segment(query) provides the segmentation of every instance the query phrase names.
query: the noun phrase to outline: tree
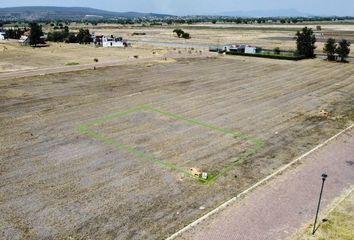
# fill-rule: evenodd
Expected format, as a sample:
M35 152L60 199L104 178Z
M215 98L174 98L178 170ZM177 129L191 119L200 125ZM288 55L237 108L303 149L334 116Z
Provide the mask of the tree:
M87 44L92 42L93 40L90 33L88 29L81 29L83 28L79 29L79 33L77 35L77 41L81 44Z
M308 58L312 58L316 55L314 55L314 51L316 48L315 44L316 42L317 41L312 29L310 28L304 27L301 32L299 30L296 34L296 36L297 50L298 54L302 55Z
M78 41L78 40L75 34L73 33L69 33L69 34L66 40L64 41L67 43L77 43Z
M181 29L174 29L173 33L176 33L179 39L180 38L181 38L184 33L185 32Z
M335 52L338 54L341 59L342 62L344 62L346 57L349 55L350 51L350 47L351 43L344 39L343 40L339 42Z
M30 45L38 46L36 45L38 44L43 44L44 42L45 41L41 38L43 35L42 26L37 23L34 22L29 24L30 29L30 33L29 37Z
M332 61L336 60L335 59L335 57L334 54L335 56L337 46L336 41L334 38L329 38L325 44L325 46L323 50L327 55L327 60Z
M212 19L212 24L216 24L217 22L218 21L214 19L213 21Z

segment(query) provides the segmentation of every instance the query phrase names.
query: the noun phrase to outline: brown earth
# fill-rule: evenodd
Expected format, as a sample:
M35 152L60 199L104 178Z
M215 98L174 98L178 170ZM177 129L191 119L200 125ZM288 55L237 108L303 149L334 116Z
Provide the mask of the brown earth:
M40 76L5 80L0 81L0 222L0 239L86 238L101 239L160 239L168 236L248 187L343 128L354 120L354 70L353 65L332 63L316 60L294 62L237 57L220 57L215 59L188 59L166 64L139 64ZM266 145L258 154L232 169L212 185L204 185L195 180L118 149L79 132L79 126L114 113L125 111L142 104L148 104L155 108L261 139ZM221 157L220 147L228 145L222 137L217 143L212 134L206 149L205 140L195 143L192 137L204 136L205 132L187 131L191 126L184 124L177 126L167 125L173 129L171 147L184 146L180 154L185 153L192 159L198 159L200 151L209 154L207 159L219 159L221 165L231 159ZM166 136L145 130L142 126L130 125L130 131L143 130L146 138L162 141ZM194 164L188 163L189 167L198 167L203 161L203 157ZM318 116L322 109L330 113L329 117ZM135 138L137 146L146 140Z

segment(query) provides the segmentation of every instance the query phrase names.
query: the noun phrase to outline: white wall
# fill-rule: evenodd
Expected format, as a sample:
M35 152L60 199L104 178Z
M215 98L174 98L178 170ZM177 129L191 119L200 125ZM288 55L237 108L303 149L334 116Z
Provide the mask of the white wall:
M4 32L0 32L0 40L4 40L5 39L5 35L4 37L5 33Z
M250 47L246 46L245 51L246 54L256 54L256 48L254 47Z
M112 40L112 42L109 38L109 41L107 38L103 38L102 41L102 46L105 47L124 47L124 45L122 41L118 41Z

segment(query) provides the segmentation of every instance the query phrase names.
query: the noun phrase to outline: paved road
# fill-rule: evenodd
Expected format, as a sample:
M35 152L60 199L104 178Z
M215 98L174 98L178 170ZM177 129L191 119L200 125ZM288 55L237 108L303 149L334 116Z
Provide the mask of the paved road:
M325 172L330 176L325 185L323 203L321 209L325 209L337 197L354 184L354 127L324 147L302 159L300 164L285 172L253 192L243 199L236 202L223 211L215 215L208 220L202 223L183 235L180 239L198 239L206 240L210 239L245 240L280 240L289 239L300 228L304 225L312 221L314 217L320 189L321 179L321 174Z

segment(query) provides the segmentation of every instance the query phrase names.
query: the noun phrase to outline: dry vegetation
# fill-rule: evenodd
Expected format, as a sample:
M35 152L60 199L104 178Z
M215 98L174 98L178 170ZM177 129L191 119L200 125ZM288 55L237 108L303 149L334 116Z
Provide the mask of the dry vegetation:
M319 228L314 236L311 234L313 226L309 225L302 233L297 235L294 239L299 240L327 240L331 239L340 240L350 240L354 239L354 192L353 192L348 196L326 217L326 221L321 223Z
M66 239L72 237L76 239L94 238L111 239L160 239L169 235L267 175L342 129L354 120L354 67L350 64L329 63L319 60L308 60L296 62L237 57L220 57L213 59L187 59L165 64L141 64L23 78L0 81L0 239L34 239L45 238ZM255 155L233 168L212 185L206 185L152 162L118 149L79 132L79 126L115 113L125 111L143 104L148 104L155 108L263 140L266 146ZM141 151L177 162L181 168L200 167L218 171L220 165L226 165L242 152L242 145L238 145L228 139L181 122L168 120L162 116L144 115L139 118L133 116L113 122L99 130L105 131L115 139ZM328 117L319 117L319 112L323 109L331 113ZM70 61L65 58L62 63Z
M236 44L246 44L259 46L264 48L273 49L276 47L286 50L294 50L296 47L294 39L296 31L306 26L313 28L319 41L317 51L318 53L322 53L323 43L328 37L334 37L339 40L345 38L354 43L354 23L348 24L329 24L319 23L317 24L277 25L267 24L260 25L240 24L203 24L193 25L145 27L137 26L130 26L130 27L115 25L103 24L96 26L89 26L90 29L95 32L108 35L112 34L132 40L142 40L168 42L208 45L221 45L233 43ZM174 28L181 28L186 30L191 34L192 38L187 40L177 38L172 32ZM133 32L143 32L147 34L143 36L134 36ZM79 25L73 25L72 28L77 29L85 26ZM322 31L316 31L316 25L321 25Z

